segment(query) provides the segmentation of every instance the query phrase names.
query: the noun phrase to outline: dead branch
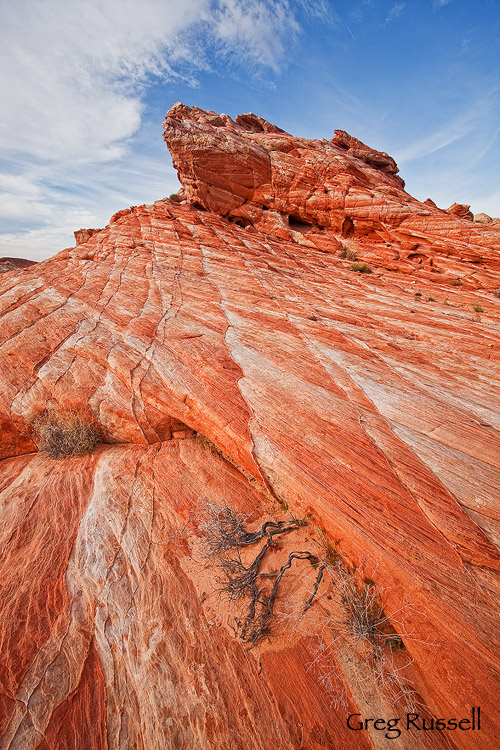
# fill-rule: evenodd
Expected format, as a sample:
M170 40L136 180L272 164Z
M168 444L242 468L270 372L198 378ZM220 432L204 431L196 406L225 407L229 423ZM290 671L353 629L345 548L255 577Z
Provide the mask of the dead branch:
M219 505L215 503L207 503L204 508L204 518L200 526L204 535L203 550L204 556L209 558L223 554L231 550L236 550L255 543L266 537L270 539L277 534L287 533L307 524L304 519L294 519L290 521L268 521L263 524L260 529L254 532L248 532L245 527L247 516L232 509L227 504Z
M318 590L324 574L325 566L321 565L318 570L316 581L314 585L313 590L310 596L306 602L302 611L302 615L308 610L317 594Z
M285 573L291 566L294 559L308 560L313 565L318 565L319 559L308 551L295 551L290 553L288 559L281 567L277 574L266 574L266 577L274 577L274 582L270 593L266 594L263 590L259 590L255 582L251 590L251 599L245 620L241 626L241 639L252 647L256 645L261 639L270 633L270 626L274 616L274 607L280 583ZM257 614L257 605L261 607Z

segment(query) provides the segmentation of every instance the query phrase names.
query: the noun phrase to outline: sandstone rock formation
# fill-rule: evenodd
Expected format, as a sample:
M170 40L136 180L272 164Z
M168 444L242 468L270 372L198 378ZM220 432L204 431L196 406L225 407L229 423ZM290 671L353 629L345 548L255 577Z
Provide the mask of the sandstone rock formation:
M386 154L371 149L341 130L329 141L298 139L269 125L252 115L244 115L233 122L229 117L177 104L168 112L164 125L164 136L183 186L184 196L192 205L217 213L242 226L251 226L276 238L288 239L327 252L332 250L332 234L362 241L366 259L386 268L436 281L436 274L463 278L471 288L496 289L500 284L500 266L497 248L500 241L500 226L474 224L468 207L456 204L446 211L440 209L431 201L419 202L406 193L394 160Z
M500 220L500 219L490 217L488 214L484 213L479 213L473 215L474 222L485 224L488 224L494 222L499 222Z
M82 229L76 230L74 233L76 244L78 245L86 243L93 235L103 230L100 229Z
M465 719L473 706L481 706L481 730L403 731L397 742L403 748L496 748L499 734L500 394L500 234L493 224L478 224L407 195L392 159L338 130L332 141L296 139L253 114L235 119L176 104L167 114L164 132L183 186L179 202L167 200L119 211L104 229L36 266L0 277L1 340L0 439L0 527L2 558L0 585L0 749L205 748L296 749L388 747L384 731L347 729L346 716L404 717L408 695L396 696L399 687L413 686L421 715ZM307 526L284 536L265 557L263 573L278 570L292 550L309 550L328 566L309 610L300 618L301 608L313 590L317 570L302 560L286 571L280 587L270 636L248 651L236 622L244 604L219 598L216 563L203 557L203 507L226 504L247 515L252 530L267 520L307 516ZM370 668L367 648L336 609L336 554L348 565L363 597L373 585L401 642L383 686ZM107 441L88 457L53 459L37 453L29 423L48 407L90 413ZM371 275L350 270L354 258L371 265Z
M474 216L470 210L470 204L461 204L453 203L447 210L447 212L453 215L460 217L469 221L474 221Z

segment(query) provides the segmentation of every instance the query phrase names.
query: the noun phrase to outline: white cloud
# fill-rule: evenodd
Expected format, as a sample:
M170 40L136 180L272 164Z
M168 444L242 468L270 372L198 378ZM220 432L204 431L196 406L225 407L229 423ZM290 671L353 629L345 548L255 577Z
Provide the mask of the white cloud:
M0 203L0 214L8 225L8 220L28 216L33 220L25 223L25 231L6 231L0 235L0 256L25 257L34 260L42 260L54 254L63 248L74 244L73 232L80 228L100 228L107 225L111 216L117 211L133 204L153 202L178 190L179 184L166 148L156 154L130 153L124 163L119 161L102 164L96 169L94 165L81 165L63 178L61 171L63 167L40 169L33 173L31 183L29 171L21 178L0 178L0 192L10 192L11 199L7 211ZM64 181L64 191L50 185L45 181L49 178L59 184Z
M47 217L51 211L44 203L44 198L42 189L35 180L30 180L27 175L18 175L0 174L0 219L4 219L8 221L15 220L25 219L29 210L29 215L35 219Z
M406 2L401 2L393 5L386 17L385 22L386 24L391 22L391 21L395 20L401 16L406 6Z
M73 162L119 158L123 153L123 142L139 128L141 114L141 89L150 77L174 78L188 74L185 67L205 65L202 48L195 37L203 32L227 52L239 53L256 62L276 69L283 53L282 40L298 30L287 3L258 0L145 0L128 3L118 0L48 0L37 4L29 0L18 0L4 7L0 38L0 89L3 105L0 138L7 151L29 153L44 160L64 158Z
M283 44L286 39L278 30L287 29L289 33L297 33L299 28L291 13L289 5L282 2L277 1L272 4L272 20L270 14L270 6L258 0L247 0L243 3L239 0L221 0L220 6L214 15L215 22L214 31L218 39L224 42L229 52L235 52L241 53L270 67L277 71L279 61L283 54Z
M54 215L55 220L53 226L34 229L21 233L5 233L0 235L0 257L21 257L36 261L41 261L55 254L66 247L74 246L73 233L76 228L82 227L88 227L94 224L92 220L92 215L82 211L76 211L59 219Z
M195 6L199 9L200 2L189 0L182 3L150 1L130 4L109 0L102 4L92 0L46 0L42 3L21 0L4 7L3 20L0 35L0 90L5 107L0 128L0 138L5 151L27 153L44 160L66 159L73 163L91 159L95 161L117 158L123 153L122 141L136 131L140 124L141 98L133 85L144 79L148 72L168 72L168 65L162 65L161 52L183 28L193 22Z
M225 55L277 70L284 53L283 42L299 31L286 0L149 0L127 2L123 0L18 0L3 4L0 31L0 95L2 103L0 126L1 158L7 166L0 187L3 206L1 214L8 219L30 217L25 226L33 225L33 220L57 221L64 190L80 179L97 182L89 167L96 164L102 170L128 153L130 138L140 128L145 91L153 78L192 80L197 69L209 67L204 50L208 43ZM36 240L34 248L41 247L38 236L31 229L24 239ZM15 243L4 235L0 242ZM25 243L24 255L28 253L30 245Z

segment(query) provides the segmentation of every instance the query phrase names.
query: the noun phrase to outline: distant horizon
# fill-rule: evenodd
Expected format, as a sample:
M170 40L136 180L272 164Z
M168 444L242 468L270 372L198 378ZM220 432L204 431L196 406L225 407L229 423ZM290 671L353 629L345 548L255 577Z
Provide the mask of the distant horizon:
M124 6L119 0L45 1L22 0L5 10L2 31L2 95L8 105L0 129L0 256L42 260L74 244L74 230L106 226L114 212L132 205L149 204L179 190L179 183L161 132L165 112L177 101L234 116L251 111L298 137L330 139L338 128L396 159L408 193L422 201L429 197L443 210L455 203L470 204L472 212L500 217L500 188L498 181L500 158L500 9L494 0L483 0L472 9L464 0L429 0L425 2L274 0L186 0L182 5L169 0L150 0Z

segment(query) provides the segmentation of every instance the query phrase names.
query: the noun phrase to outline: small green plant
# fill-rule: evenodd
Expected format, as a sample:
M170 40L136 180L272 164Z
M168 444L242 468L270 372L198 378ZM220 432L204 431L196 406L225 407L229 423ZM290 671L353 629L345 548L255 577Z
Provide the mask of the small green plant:
M437 300L431 296L430 295L427 299L427 301L431 302L435 302Z
M32 429L35 441L39 450L54 458L72 456L80 456L91 453L102 440L101 432L93 420L79 412L70 410L46 410L32 422Z
M308 525L308 518L310 517L310 513L307 513L304 517L300 518L296 516L295 516L293 512L290 512L290 522L294 524L297 527L303 527Z
M172 194L170 194L169 199L174 202L180 202L181 199L180 198L177 192Z
M462 286L462 279L458 278L454 278L456 279L452 279L450 283L452 287L458 287Z
M372 269L371 268L367 263L361 262L357 262L352 264L351 263L350 270L353 271L360 273L368 274L372 273Z
M334 546L327 549L325 559L325 564L330 567L335 567L342 559L340 554L337 549L337 541Z
M321 547L323 551L322 559L325 566L333 568L343 563L343 559L338 547L340 540L337 540L332 544L328 538L326 533L324 530L320 530L319 535L319 541L313 538L313 541Z
M385 642L385 645L389 647L392 652L394 652L405 648L402 638L396 635L389 637Z
M341 250L339 254L339 257L347 260L354 261L357 259L357 255L356 251L349 247L346 243L342 243Z
M287 512L289 507L287 502L284 499L281 504L281 509L283 512Z
M196 432L196 442L200 445L205 447L210 453L219 455L223 455L221 450L208 438L200 432Z
M418 297L422 297L422 292L418 291L416 293L415 291L415 296Z
M482 306L478 303L473 304L473 306L474 312L480 313L484 312L484 310Z

